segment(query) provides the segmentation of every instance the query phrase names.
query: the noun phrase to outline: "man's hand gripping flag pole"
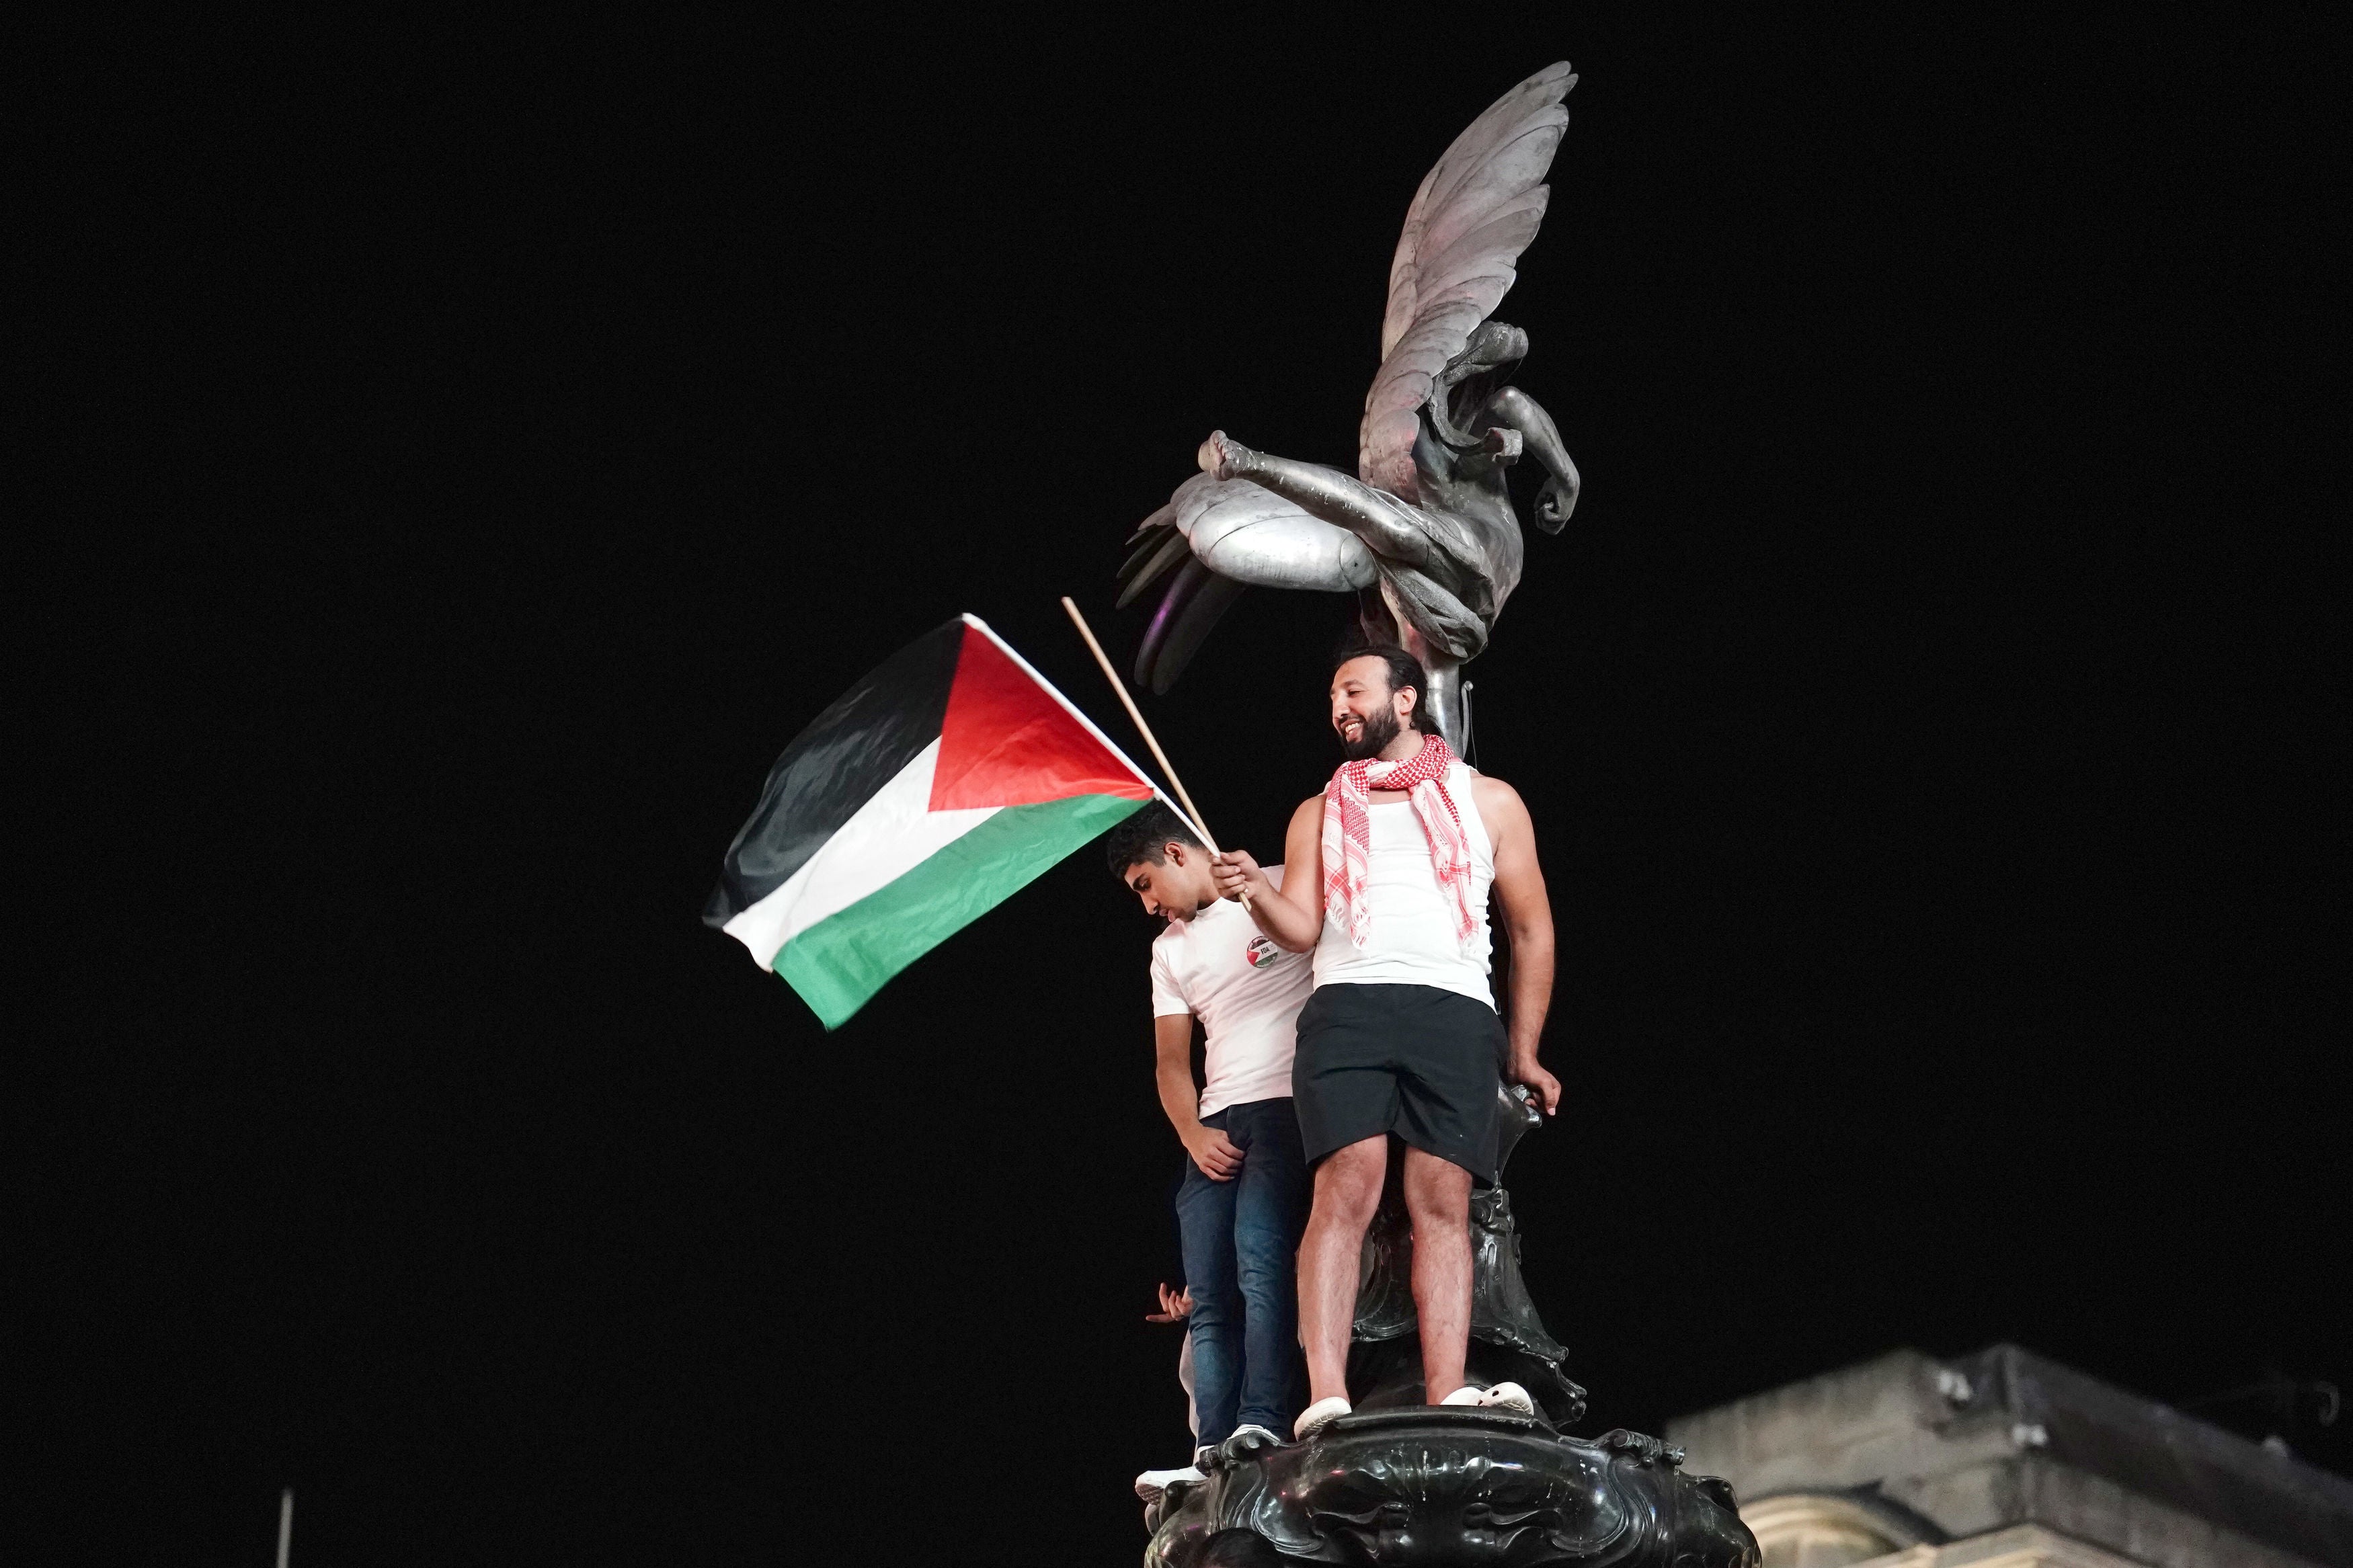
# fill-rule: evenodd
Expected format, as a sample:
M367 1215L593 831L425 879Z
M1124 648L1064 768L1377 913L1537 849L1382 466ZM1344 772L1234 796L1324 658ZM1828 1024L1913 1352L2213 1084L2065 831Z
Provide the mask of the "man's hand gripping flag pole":
M1222 859L1224 856L1140 710L1073 600L1066 595L1060 600L1151 752L1168 779L1194 830L1213 857ZM1245 908L1250 907L1251 898L1246 889L1240 897Z

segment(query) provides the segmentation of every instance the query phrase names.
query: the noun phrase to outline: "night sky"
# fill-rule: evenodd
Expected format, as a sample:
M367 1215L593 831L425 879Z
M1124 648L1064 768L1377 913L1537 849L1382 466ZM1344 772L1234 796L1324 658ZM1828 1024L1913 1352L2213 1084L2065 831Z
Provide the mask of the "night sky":
M1175 1331L1140 1321L1177 1264L1167 1200L1181 1154L1153 1098L1145 917L1085 850L923 960L835 1034L697 913L770 762L810 716L892 650L959 611L979 613L1123 739L1115 708L1055 604L1072 593L1126 660L1145 617L1110 607L1123 537L1184 478L1211 427L1277 454L1349 465L1398 221L1422 172L1490 100L1556 58L1579 68L1547 221L1500 314L1534 341L1519 381L1556 415L1586 483L1475 663L1480 760L1530 803L1562 936L1546 1056L1567 1105L1510 1170L1533 1292L1604 1427L1637 1427L1905 1344L1955 1354L2005 1339L2178 1401L2282 1373L2353 1384L2343 1295L2346 790L2343 389L2324 360L2342 307L2327 253L2322 12L2117 10L2105 21L1870 7L1820 25L1579 5L1274 28L1261 16L946 33L907 18L819 37L652 18L440 25L393 9L232 33L90 37L34 74L42 180L16 423L57 465L10 616L25 812L17 824L9 1360L60 1395L7 1489L43 1563L264 1564L281 1485L297 1488L296 1564L1133 1560L1145 1543L1129 1478L1187 1453ZM1218 834L1264 854L1336 759L1320 705L1343 599L1253 591L1151 716ZM2217 1413L2345 1468L2344 1436L2238 1405Z

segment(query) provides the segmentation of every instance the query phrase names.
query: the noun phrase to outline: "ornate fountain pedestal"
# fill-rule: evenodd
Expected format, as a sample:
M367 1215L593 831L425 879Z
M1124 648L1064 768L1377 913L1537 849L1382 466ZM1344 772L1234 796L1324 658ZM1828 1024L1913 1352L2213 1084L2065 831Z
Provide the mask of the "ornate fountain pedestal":
M1547 1334L1525 1289L1509 1198L1500 1186L1482 1189L1472 1199L1474 1284L1468 1374L1481 1384L1517 1381L1538 1401L1541 1415L1423 1405L1418 1332L1409 1289L1411 1239L1392 1163L1390 1185L1366 1239L1349 1372L1353 1413L1330 1423L1303 1444L1235 1437L1208 1459L1202 1482L1171 1488L1147 1517L1146 1568L1271 1568L1294 1563L1456 1568L1587 1564L1614 1568L1757 1568L1761 1558L1725 1481L1683 1473L1681 1451L1655 1439L1618 1429L1590 1440L1562 1432L1584 1414L1585 1392L1561 1372L1566 1351ZM1517 1087L1504 1092L1499 1165L1540 1118Z
M1563 1436L1546 1420L1486 1410L1421 1406L1363 1412L1341 1417L1303 1443L1218 1456L1205 1480L1167 1493L1145 1559L1146 1568L1264 1568L1291 1563L1367 1563L1455 1568L1472 1565L1603 1564L1667 1568L1756 1568L1760 1557L1725 1482L1683 1474L1679 1452L1650 1438L1617 1430L1593 1441Z

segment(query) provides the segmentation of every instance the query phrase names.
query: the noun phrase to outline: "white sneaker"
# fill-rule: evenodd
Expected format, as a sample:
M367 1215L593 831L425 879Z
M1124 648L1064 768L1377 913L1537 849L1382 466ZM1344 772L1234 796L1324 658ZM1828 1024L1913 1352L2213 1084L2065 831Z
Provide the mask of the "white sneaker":
M1335 1419L1351 1413L1353 1406L1346 1399L1335 1396L1314 1401L1299 1415L1294 1424L1295 1440L1305 1441Z
M1251 1439L1241 1443L1241 1450L1246 1453L1282 1446L1283 1440L1274 1432L1257 1423L1247 1423L1237 1426L1227 1440L1229 1446L1240 1439Z
M1134 1490L1139 1499L1148 1505L1157 1502L1169 1486L1199 1482L1207 1479L1198 1467L1188 1466L1181 1468L1150 1470L1141 1473L1134 1480Z
M1535 1413L1535 1402L1525 1389L1516 1383L1505 1381L1484 1390L1467 1384L1444 1396L1439 1404L1451 1406L1472 1406L1507 1410L1519 1415L1533 1416Z

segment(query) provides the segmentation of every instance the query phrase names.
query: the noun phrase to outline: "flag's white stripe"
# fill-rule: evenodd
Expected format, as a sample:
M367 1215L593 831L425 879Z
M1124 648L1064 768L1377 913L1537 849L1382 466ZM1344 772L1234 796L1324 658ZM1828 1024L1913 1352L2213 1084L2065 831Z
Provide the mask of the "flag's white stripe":
M776 953L798 933L894 881L1000 810L997 805L933 812L928 809L941 743L936 738L877 793L782 885L731 919L723 929L744 942L762 967L770 967Z

